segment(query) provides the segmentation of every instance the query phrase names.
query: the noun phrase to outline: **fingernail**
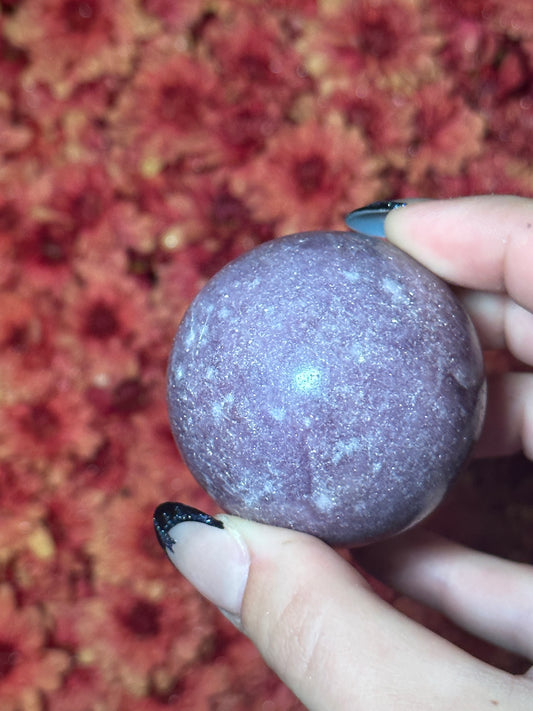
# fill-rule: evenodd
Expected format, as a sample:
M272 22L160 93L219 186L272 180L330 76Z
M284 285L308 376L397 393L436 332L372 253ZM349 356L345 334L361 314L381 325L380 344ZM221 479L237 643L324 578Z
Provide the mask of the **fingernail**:
M407 205L407 201L378 201L357 209L351 212L346 216L345 221L346 225L351 229L355 231L368 236L385 237L385 220L390 211Z
M157 507L154 514L154 527L159 541L171 561L184 577L188 579L197 590L214 604L236 624L239 624L240 611L250 565L250 557L247 548L236 532L230 530L219 520L194 508L180 503L166 502Z

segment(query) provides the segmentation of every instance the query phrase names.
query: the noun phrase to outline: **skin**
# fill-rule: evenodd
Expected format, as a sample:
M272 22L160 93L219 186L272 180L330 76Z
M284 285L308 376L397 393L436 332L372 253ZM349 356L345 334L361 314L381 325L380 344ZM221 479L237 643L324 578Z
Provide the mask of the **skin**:
M383 602L348 561L321 541L304 534L221 515L225 527L235 533L247 549L251 562L240 609L230 617L259 649L267 663L311 711L413 711L478 711L494 709L520 711L533 708L533 672L518 678L475 659ZM388 238L445 279L459 286L485 348L506 348L526 365L533 366L533 200L512 197L476 197L442 201L419 202L389 213L385 227ZM480 553L418 528L394 539L359 550L354 555L359 565L399 591L441 612L477 636L533 660L533 568ZM490 382L487 421L476 452L480 456L506 454L522 449L530 459L533 455L533 372L507 372Z

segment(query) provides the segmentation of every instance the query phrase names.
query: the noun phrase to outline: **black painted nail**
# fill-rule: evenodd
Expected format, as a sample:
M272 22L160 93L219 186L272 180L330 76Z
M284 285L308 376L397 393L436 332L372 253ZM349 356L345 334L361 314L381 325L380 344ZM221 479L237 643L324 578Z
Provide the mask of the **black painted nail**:
M378 201L352 211L345 217L345 223L350 229L368 236L385 237L384 227L385 219L388 213L393 210L407 205L406 201Z
M224 528L222 522L206 513L195 508L181 503L173 502L166 502L159 505L155 510L153 518L155 532L159 542L164 551L172 549L176 541L169 535L169 531L177 524L188 521L200 522L218 528Z

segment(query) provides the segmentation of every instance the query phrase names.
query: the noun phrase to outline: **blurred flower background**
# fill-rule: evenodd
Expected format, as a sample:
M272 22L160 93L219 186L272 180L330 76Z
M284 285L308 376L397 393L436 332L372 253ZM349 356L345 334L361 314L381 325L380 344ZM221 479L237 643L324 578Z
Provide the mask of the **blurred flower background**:
M292 231L343 227L343 214L372 200L414 196L439 197L496 192L533 196L533 5L530 0L274 0L3 0L1 6L0 67L0 710L5 711L241 711L290 711L303 708L266 667L251 645L174 571L156 542L150 518L159 502L176 498L214 513L215 508L185 470L169 433L165 402L165 367L173 333L191 298L223 264L259 243ZM531 464L517 458L474 464L432 525L476 547L520 560L533 562L533 480ZM486 660L512 671L521 671L522 661L467 636L436 615L380 587L390 602ZM492 355L489 367L499 368L499 356Z

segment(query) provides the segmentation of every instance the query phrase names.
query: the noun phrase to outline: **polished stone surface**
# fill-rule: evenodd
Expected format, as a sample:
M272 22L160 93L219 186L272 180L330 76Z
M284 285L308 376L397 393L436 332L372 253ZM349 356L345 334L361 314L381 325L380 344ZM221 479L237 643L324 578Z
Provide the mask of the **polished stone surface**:
M438 504L465 461L481 427L486 402L482 355L472 324L449 287L414 260L385 241L348 232L308 232L267 242L224 267L204 288L191 305L179 327L169 360L167 397L171 426L176 441L194 477L226 511L259 521L306 531L337 545L366 543L401 531L424 517Z

